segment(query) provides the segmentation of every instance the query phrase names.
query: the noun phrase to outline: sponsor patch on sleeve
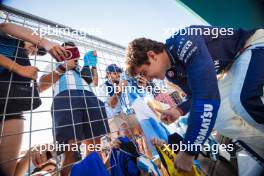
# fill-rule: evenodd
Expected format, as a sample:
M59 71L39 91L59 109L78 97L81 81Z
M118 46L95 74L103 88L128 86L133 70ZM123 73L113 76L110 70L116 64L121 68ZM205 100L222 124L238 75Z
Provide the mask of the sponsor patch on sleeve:
M198 47L196 45L193 41L189 39L181 38L179 42L179 43L177 51L177 55L179 59L180 60L184 62L185 63L187 63L190 59L197 51Z

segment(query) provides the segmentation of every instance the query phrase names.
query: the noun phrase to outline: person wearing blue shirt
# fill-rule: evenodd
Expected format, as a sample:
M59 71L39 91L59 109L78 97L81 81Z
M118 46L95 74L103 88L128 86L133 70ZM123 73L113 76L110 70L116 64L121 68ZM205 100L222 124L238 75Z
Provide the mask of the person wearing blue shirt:
M122 73L122 69L115 64L111 64L107 66L106 71L106 81L100 86L100 90L102 94L101 98L105 103L106 110L108 118L114 117L115 116L119 116L122 111L121 103L119 97L121 93L121 86L122 86L120 80L120 74ZM120 88L120 92L119 93L117 87L119 87ZM124 81L124 87L126 82L127 81Z
M165 77L171 82L178 85L188 95L187 100L175 108L171 108L161 112L164 114L173 116L178 118L183 115L189 112L188 128L183 143L186 144L203 144L210 134L215 124L217 115L219 119L226 117L222 115L222 111L225 110L226 102L220 106L220 98L229 98L230 108L236 115L238 119L242 119L253 127L263 132L264 116L263 91L264 77L264 62L263 58L264 52L264 45L260 38L258 32L263 39L263 30L248 30L228 28L222 28L207 26L191 26L178 31L164 43L159 42L144 38L134 39L128 46L126 56L126 68L129 73L134 76L141 74L150 79L164 79ZM180 151L174 163L176 168L180 171L190 171L194 156L198 152L188 149L185 151ZM230 74L233 68L237 68L231 79L232 85L227 96L223 97L222 89L219 91L217 75L224 73ZM238 125L237 128L244 128ZM239 132L235 135L239 136ZM218 116L218 111L221 112Z
M136 115L132 107L131 108L132 103L137 96L139 96L138 91L138 87L137 82L143 87L147 87L147 80L143 78L139 78L136 80L133 78L126 77L124 71L122 74L122 69L115 64L109 64L106 69L106 77L107 79L103 85L102 85L100 90L102 94L101 99L105 102L105 106L108 118L109 125L111 132L111 137L113 140L118 137L118 132L123 123L128 123L128 130L135 136L139 136L143 135L142 129ZM142 145L145 153L149 153L147 150L146 142L145 137L140 145Z
M101 85L99 90L100 92L100 99L104 102L111 134L111 138L116 138L119 127L124 121L128 122L131 130L135 128L134 127L138 125L137 119L134 116L134 114L129 114L131 115L126 114L123 110L125 105L124 94L123 94L125 90L126 86L128 86L127 82L129 81L125 80L121 80L120 77L121 72L122 74L122 69L115 64L111 64L107 66L106 71L106 81Z

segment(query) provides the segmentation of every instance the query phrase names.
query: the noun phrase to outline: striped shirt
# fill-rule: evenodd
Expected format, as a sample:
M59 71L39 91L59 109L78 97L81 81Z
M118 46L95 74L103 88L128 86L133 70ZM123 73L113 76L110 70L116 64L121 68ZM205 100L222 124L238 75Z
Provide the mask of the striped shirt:
M91 86L87 84L84 79L83 80L79 72L74 70L68 70L70 71L66 71L65 74L61 75L59 79L54 85L53 89L54 93L54 96L58 95L61 92L67 90L86 90L92 92L93 92ZM52 64L48 65L45 70L45 71L50 72L54 71L61 63L53 63L53 67L52 68ZM76 70L80 70L80 66L77 66Z

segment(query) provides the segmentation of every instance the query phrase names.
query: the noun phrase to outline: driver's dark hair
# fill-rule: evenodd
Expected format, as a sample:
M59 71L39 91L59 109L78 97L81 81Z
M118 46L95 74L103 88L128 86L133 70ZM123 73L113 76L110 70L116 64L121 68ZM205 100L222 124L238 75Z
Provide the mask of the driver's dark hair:
M135 69L140 66L146 64L150 64L147 54L147 52L151 50L157 54L161 53L165 49L165 45L163 43L149 39L145 38L138 38L129 43L129 44L126 50L125 62L126 66L126 70L129 75L134 76L135 74Z

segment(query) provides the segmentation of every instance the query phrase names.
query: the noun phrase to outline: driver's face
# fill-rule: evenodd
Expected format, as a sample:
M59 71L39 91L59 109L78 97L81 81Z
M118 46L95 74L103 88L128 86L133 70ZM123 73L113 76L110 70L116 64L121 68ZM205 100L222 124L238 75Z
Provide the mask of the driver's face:
M149 62L149 64L144 64L135 69L135 74L138 75L144 76L147 80L158 79L163 80L165 77L166 72L168 68L168 57L165 51L164 51L161 53L157 54L151 51L150 50L150 54L148 54Z

